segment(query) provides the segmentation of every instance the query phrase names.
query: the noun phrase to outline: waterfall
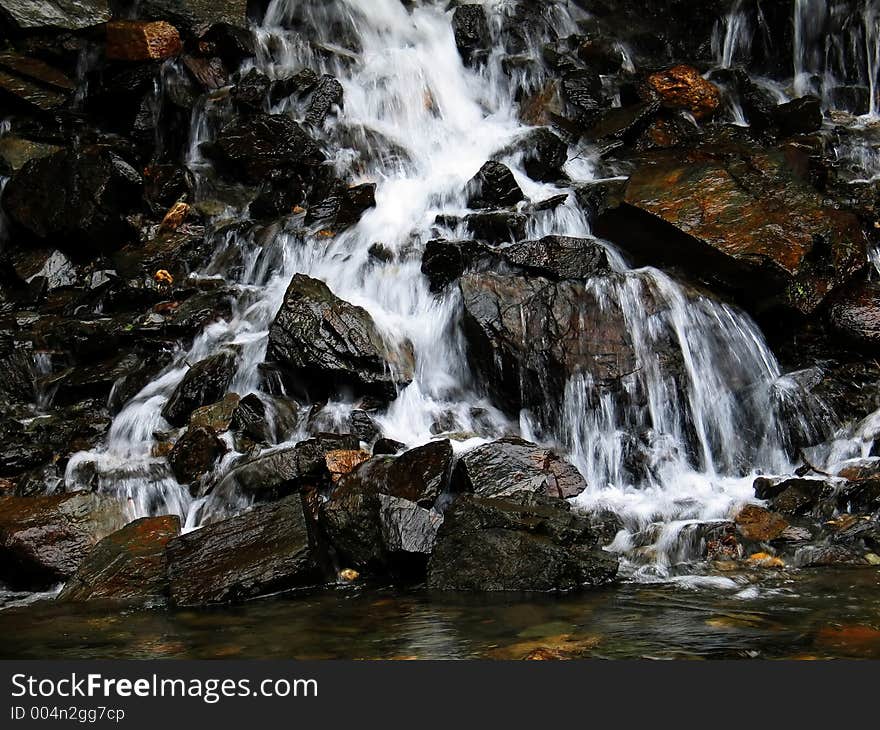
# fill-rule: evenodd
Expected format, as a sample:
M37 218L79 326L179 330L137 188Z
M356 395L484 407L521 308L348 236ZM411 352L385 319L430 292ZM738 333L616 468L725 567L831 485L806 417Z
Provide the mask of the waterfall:
M746 0L735 0L730 10L716 25L712 39L712 45L717 64L722 68L729 69L740 61L748 58L754 32L744 6Z
M634 269L607 243L614 274L588 283L600 303L621 310L638 358L638 368L623 377L621 394L602 392L583 374L568 381L557 419L544 422L540 414L525 412L512 424L479 389L471 374L460 328L461 303L455 290L435 297L420 270L421 251L428 240L441 236L454 240L467 235L463 227L436 222L468 212L465 185L485 163L526 131L514 102L517 85L539 86L540 78L525 73L513 80L502 69L501 15L511 10L505 0L482 0L490 16L494 50L481 70L466 70L457 51L446 2L385 0L273 0L258 35L257 67L274 78L308 67L337 76L344 89L344 110L322 130L326 145L340 147L333 164L353 182L376 182L376 205L352 228L330 239L290 225L259 241L237 228L220 228L215 235L217 255L204 274L222 274L223 253L234 247L244 254L235 285L237 298L230 318L212 324L116 416L104 447L72 457L66 475L67 487L89 486L127 498L133 516L174 512L191 528L246 506L247 502L192 497L171 475L164 458L153 454L154 433L170 430L160 412L190 364L229 347L241 353L232 389L243 396L260 389L259 367L266 355L268 331L294 273L321 279L341 298L367 309L389 343L412 342L416 357L415 378L377 420L385 435L414 447L435 438L431 426L442 416L455 422L451 431L478 434L458 449L511 430L561 448L589 480L590 488L576 503L584 509L612 508L624 518L627 534L614 545L626 551L632 536L656 522L669 526L658 551L673 551L676 525L725 518L736 503L751 499L754 473L790 470L790 431L783 423L806 397L784 376L756 326L738 310L690 290L656 269ZM590 225L568 188L532 181L517 160L510 160L517 182L532 202L568 194L560 208L535 215L528 234L591 237ZM188 163L205 191L210 168L197 149L212 136L224 102L208 97L196 108ZM560 36L575 34L582 12L561 3L546 3L543 10ZM728 63L747 48L745 27L728 25L722 60ZM591 161L572 157L566 169L575 184L592 179ZM377 266L368 252L378 242L396 254L393 264ZM637 470L632 463L630 437L641 439L647 463ZM337 418L358 404L338 401L325 407ZM241 455L231 451L216 468L227 471ZM273 111L297 115L296 106L282 99ZM306 437L301 429L278 438L292 444ZM660 342L672 342L674 357L661 350ZM532 38L534 56L546 39ZM663 573L668 556L651 569Z

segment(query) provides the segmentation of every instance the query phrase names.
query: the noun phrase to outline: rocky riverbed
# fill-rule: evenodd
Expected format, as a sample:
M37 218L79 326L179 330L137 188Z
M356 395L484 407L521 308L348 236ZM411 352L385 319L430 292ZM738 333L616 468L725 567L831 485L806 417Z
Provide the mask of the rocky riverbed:
M853 48L878 48L880 12L874 0L837 0L813 19L823 32L805 36L802 3L705 0L698 2L499 2L99 0L0 1L0 605L10 607L0 624L36 611L82 616L78 603L179 610L292 592L285 611L318 588L342 595L378 584L405 591L581 593L621 583L706 578L703 587L777 585L812 571L862 570L860 595L870 596L880 559L880 283L880 167L876 57Z

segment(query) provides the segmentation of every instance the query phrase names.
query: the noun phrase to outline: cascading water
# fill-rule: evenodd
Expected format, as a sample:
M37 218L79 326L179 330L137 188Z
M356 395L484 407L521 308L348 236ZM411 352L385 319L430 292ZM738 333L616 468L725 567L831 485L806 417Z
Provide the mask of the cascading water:
M466 236L465 228L440 225L437 217L467 213L465 186L483 164L528 131L517 117L516 84L537 87L542 79L524 73L513 81L502 70L501 18L509 6L501 0L483 0L493 22L494 50L481 71L466 70L457 51L446 3L423 1L405 5L398 0L346 0L334 3L273 0L261 29L256 66L276 78L308 67L335 75L344 86L345 110L323 130L329 145L348 140L333 164L355 182L377 182L376 204L356 226L330 240L293 222L259 240L234 228L217 227L217 256L204 275L221 274L226 252L237 248L242 255L232 316L207 327L187 352L179 351L173 365L128 403L114 421L105 447L72 457L65 477L69 488L87 485L127 498L133 515L179 513L190 529L249 506L245 498L228 494L194 498L171 477L165 459L152 455L154 433L169 430L160 412L190 364L225 349L237 351L239 368L230 389L244 396L260 389L258 366L265 359L268 331L293 274L303 273L326 282L335 294L369 311L388 343L412 342L416 358L415 378L377 420L385 435L413 446L435 439L432 427L440 417L453 424L449 431L476 434L474 439L457 444L458 450L511 431L560 446L588 479L591 488L576 501L584 509L611 508L623 518L626 528L612 548L627 552L651 525L664 525L644 576L668 575L675 560L686 558L675 539L683 525L726 518L736 503L752 499L752 474L790 470L792 414L801 414L803 431L811 425L796 383L784 377L756 327L741 312L682 286L654 268L634 270L609 246L614 273L587 283L603 307L620 309L638 359L638 368L622 377L620 392L606 393L583 374L570 379L554 422L543 422L539 414L525 412L512 424L482 395L472 377L460 328L461 303L456 291L435 297L420 270L421 250L430 238ZM528 236L591 237L589 223L568 189L532 181L515 158L507 160L526 196L534 202L569 193L566 204L533 217ZM209 138L223 109L222 98L204 100L194 121L189 167L202 177L210 171L197 146ZM574 32L581 12L555 2L544 10L561 36ZM565 169L575 183L592 178L591 164L579 155ZM377 242L395 254L394 264L377 266L368 253ZM323 409L328 420L338 420L357 403L336 402ZM278 443L297 442L307 436L300 426L276 434ZM290 30L294 21L309 24L310 44ZM215 469L222 474L241 456L232 450ZM642 465L632 465L632 440L641 440ZM273 111L297 115L295 106L283 99ZM543 39L533 38L535 56Z

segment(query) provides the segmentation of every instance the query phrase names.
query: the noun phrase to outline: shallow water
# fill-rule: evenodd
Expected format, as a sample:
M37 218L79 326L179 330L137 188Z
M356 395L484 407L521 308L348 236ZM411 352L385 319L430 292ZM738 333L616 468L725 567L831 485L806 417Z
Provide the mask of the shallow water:
M0 612L0 659L190 658L343 659L521 659L538 649L549 649L573 658L721 659L726 658L880 658L880 570L843 570L772 575L753 586L745 575L702 584L628 584L579 595L492 594L488 595L441 594L415 589L352 588L275 597L238 606L196 610L111 610L100 604L76 606L44 602Z

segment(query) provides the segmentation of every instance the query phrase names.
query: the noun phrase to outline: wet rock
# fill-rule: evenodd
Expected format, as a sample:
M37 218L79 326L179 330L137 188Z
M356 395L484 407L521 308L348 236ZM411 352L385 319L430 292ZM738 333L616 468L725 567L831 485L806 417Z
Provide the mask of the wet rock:
M313 168L324 161L324 156L315 141L295 122L286 115L257 114L249 119L233 121L219 132L215 144L206 150L228 172L248 182L260 183L276 178L289 178L296 174L308 176Z
M177 481L184 485L193 483L209 472L217 461L227 450L225 445L211 428L191 426L177 442L168 456L168 460Z
M506 260L530 274L546 277L555 280L578 279L588 279L594 276L611 273L611 269L606 250L595 240L574 238L563 236L548 236L536 241L526 241L503 249L503 255Z
M412 364L410 352L395 353L385 343L367 312L335 296L323 282L298 274L293 279L285 295L284 303L269 331L268 359L277 363L314 397L327 397L345 388L392 399L396 394L398 385L405 385L411 378Z
M456 44L463 61L467 65L472 65L487 56L490 48L491 41L487 16L483 5L469 4L457 7L453 15L452 25Z
M828 207L804 176L806 160L794 149L759 151L698 149L682 158L661 152L636 170L628 182L623 205L603 213L596 221L595 233L620 245L640 261L663 266L675 266L735 293L746 305L761 310L780 305L808 315L815 311L832 291L848 281L864 265L865 239L858 219L849 212Z
M430 543L440 521L432 509L448 483L453 458L451 445L447 440L429 444L396 457L374 457L338 481L328 502L321 506L321 522L333 546L349 564L366 569L383 566L390 560L389 553L405 553L424 554L426 550L414 548Z
M172 540L167 546L168 572L172 601L179 606L193 606L242 600L311 584L319 578L310 545L307 522L300 495L295 495L276 503L260 506L245 514L205 527Z
M325 456L326 465L331 477L332 482L336 482L344 476L350 473L361 464L367 461L371 458L371 453L359 449L357 450L335 450L327 452Z
M323 224L328 232L335 233L354 225L368 209L375 207L375 184L366 184L351 186L333 176L327 176L316 185L309 196L306 222L310 224L319 222Z
M490 161L486 163L472 180L468 184L467 188L469 193L468 206L473 209L480 209L513 206L525 199L523 192L517 183L513 174L507 166L499 162Z
M256 394L252 393L241 399L233 415L231 425L234 430L243 434L257 443L270 443L272 439L272 426L265 402Z
M107 43L106 54L108 59L126 61L151 61L164 60L179 55L182 50L182 43L177 29L169 23L162 21L152 22L133 20L118 20L106 24Z
M249 16L249 5L254 5L250 0L138 0L138 16L150 19L166 18L179 27L194 30L218 23L224 23L239 27L246 27Z
M429 279L432 292L437 293L443 290L450 284L457 280L467 271L475 267L480 260L491 260L494 254L489 247L474 241L458 241L432 240L426 244L422 260L421 271Z
M31 111L52 112L64 106L70 98L75 88L74 82L61 71L39 59L10 52L0 53L0 99L7 98L11 108L19 107L23 110Z
M822 128L823 121L822 104L819 98L812 96L805 96L777 106L771 113L772 120L780 134L787 137L802 134L809 134Z
M192 175L187 168L181 165L166 164L164 165L151 165L145 169L144 180L144 197L156 213L167 210L178 201L191 194L194 186Z
M840 567L869 567L870 564L863 555L847 547L840 545L810 545L799 548L795 553L794 563L799 568Z
M110 20L111 14L107 0L41 0L37 3L32 0L0 0L0 7L11 19L15 26L23 30L59 29L70 30L78 30L102 24Z
M789 525L786 519L780 515L754 505L746 505L737 514L734 520L740 534L747 540L755 542L768 542L779 538Z
M256 40L252 30L229 22L220 22L212 24L199 38L199 51L204 55L217 55L227 68L239 68L244 60L254 57L256 53Z
M236 465L223 479L213 491L223 494L239 492L261 501L269 501L283 498L303 489L322 489L330 486L332 478L327 459L328 454L341 451L357 452L359 444L356 437L348 436L322 435L291 447L270 450Z
M833 328L846 339L856 344L872 348L880 347L880 286L871 281L862 281L848 287L832 300L829 308L828 318Z
M527 219L524 214L507 211L490 211L471 214L465 218L469 231L475 238L490 244L500 244L525 239Z
M500 157L515 157L519 158L526 172L532 179L545 182L555 182L565 178L564 167L568 160L568 147L564 141L552 131L544 126L527 132L501 153Z
M563 95L567 102L579 112L588 112L594 110L600 105L603 89L600 75L588 69L575 69L568 72L563 76L562 87Z
M169 590L165 549L169 541L180 535L180 519L176 516L161 516L138 520L102 539L92 550L58 596L58 600L65 601L111 600L120 601L155 601L167 598Z
M471 366L498 403L511 413L518 413L523 407L536 409L540 412L555 410L547 406L561 398L568 378L576 374L589 375L599 387L616 388L622 376L635 371L637 365L622 311L615 304L601 305L593 292L581 282L567 281L556 283L540 278L524 278L491 274L467 274L459 283L464 305L464 329Z
M114 498L86 492L74 493L43 497L0 497L0 579L12 587L32 589L44 589L69 578L74 574L97 542L122 527L126 522L122 503Z
M637 104L605 110L593 117L584 130L584 136L588 141L601 143L619 140L632 145L648 127L655 117L660 107L659 101L644 101Z
M61 150L57 145L46 144L8 135L0 138L0 174L11 176L19 171L31 160L45 158Z
M266 75L254 67L237 83L231 93L234 105L239 113L262 113L266 108L272 83Z
M457 492L472 492L482 497L505 498L518 493L531 493L563 499L577 496L587 488L587 484L575 467L550 450L517 438L506 438L477 448L464 454L457 463L453 479L453 490Z
M381 438L374 444L373 451L374 456L387 455L396 455L405 449L406 445L393 439Z
M196 409L216 402L224 397L235 373L237 359L233 354L226 352L205 359L191 367L175 390L162 411L162 415L171 425L180 426L186 424L192 412Z
M432 552L436 541L437 533L443 521L442 515L434 509L425 509L410 501L386 495L379 494L379 518L382 541L386 551L398 558L402 555L416 555L429 556Z
M428 569L428 584L432 589L463 591L494 591L515 590L538 591L568 591L607 584L615 579L618 568L617 558L601 550L587 520L569 510L567 503L537 498L513 500L490 499L469 495L460 497L447 510Z
M332 76L324 75L319 79L314 87L305 118L306 123L317 128L323 125L333 108L342 105L344 92L341 83Z
M240 396L234 393L229 393L221 401L195 410L191 415L189 421L190 427L199 427L208 428L217 433L222 433L229 430L241 400Z
M32 160L7 184L3 197L4 209L13 221L35 237L55 241L67 251L80 255L112 250L133 239L135 232L125 216L138 206L142 185L139 173L108 149L88 147L78 151L65 150L41 159Z
M378 439L381 435L381 429L372 417L365 410L353 410L350 416L348 425L350 433L356 436L362 441L368 444L372 443Z
M647 78L647 85L662 101L666 107L674 109L683 109L689 112L698 120L706 119L714 115L721 103L721 94L716 86L702 77L697 69L686 65L678 65L663 71L652 74Z

